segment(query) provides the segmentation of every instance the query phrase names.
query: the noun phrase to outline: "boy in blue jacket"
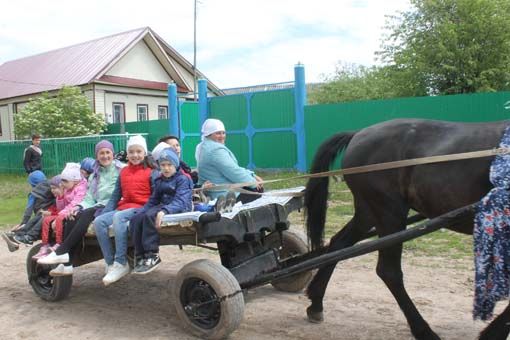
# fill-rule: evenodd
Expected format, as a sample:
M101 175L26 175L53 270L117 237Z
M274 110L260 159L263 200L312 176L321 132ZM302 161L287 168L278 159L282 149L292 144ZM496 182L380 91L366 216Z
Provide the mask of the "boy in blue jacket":
M166 214L174 214L192 211L192 195L193 183L190 177L179 170L179 158L172 148L167 148L162 151L158 161L160 169L160 176L156 178L152 194L148 201L139 213L130 220L130 228L135 249L135 266L132 272L134 274L146 274L154 270L161 262L159 255L159 230L162 217Z

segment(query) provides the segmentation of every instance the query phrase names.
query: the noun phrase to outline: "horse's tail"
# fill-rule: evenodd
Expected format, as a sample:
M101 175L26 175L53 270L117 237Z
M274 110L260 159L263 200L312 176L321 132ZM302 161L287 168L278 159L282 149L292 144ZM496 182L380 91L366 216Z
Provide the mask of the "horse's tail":
M319 178L310 178L306 186L304 202L307 218L307 229L308 235L311 241L311 245L313 250L317 249L323 245L324 229L325 224L328 194L329 177L323 177ZM328 171L340 151L347 147L356 132L347 132L334 135L321 144L314 158L311 169L311 173L316 173Z

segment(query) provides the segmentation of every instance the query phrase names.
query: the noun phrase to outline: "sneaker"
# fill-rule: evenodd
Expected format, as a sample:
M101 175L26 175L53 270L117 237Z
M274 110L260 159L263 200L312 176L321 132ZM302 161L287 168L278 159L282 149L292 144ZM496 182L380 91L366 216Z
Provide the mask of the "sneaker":
M109 267L108 272L106 275L102 280L105 286L107 286L117 281L130 272L129 264L127 263L123 265L115 261L113 265Z
M2 232L1 236L7 244L9 252L13 252L19 249L19 243L17 243L14 239L14 234L7 232Z
M54 245L49 248L53 251L51 252L57 252L55 251L59 248L60 244L56 243Z
M49 272L49 275L53 277L58 276L66 276L73 275L73 267L72 265L66 266L65 265L61 263L55 268Z
M139 270L140 271L144 264L145 260L146 259L142 256L137 256L139 257L135 257L134 266L132 273L132 274L136 274Z
M223 196L218 196L217 199L215 206L215 211L221 213L223 213L225 210L226 200L225 196L221 195Z
M43 245L42 245L37 254L33 256L32 257L33 260L37 260L37 261L41 258L46 256L47 255L51 252L49 245L45 244Z
M29 235L14 235L13 238L15 242L20 243L27 245L32 245L34 241Z
M236 196L235 192L230 191L230 192L227 193L226 198L225 208L225 212L232 212L234 205L235 207L237 197Z
M69 254L67 253L59 255L57 255L55 251L52 251L51 253L44 257L38 259L37 263L40 264L61 264L68 263L69 261Z
M158 253L150 253L145 259L142 266L135 272L133 274L145 275L145 274L149 273L157 268L161 262L161 258L160 258Z

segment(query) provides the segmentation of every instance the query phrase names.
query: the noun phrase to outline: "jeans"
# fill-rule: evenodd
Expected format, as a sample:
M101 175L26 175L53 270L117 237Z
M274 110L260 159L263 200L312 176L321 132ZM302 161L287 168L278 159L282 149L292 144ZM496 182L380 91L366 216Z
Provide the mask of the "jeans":
M93 223L97 239L103 254L105 261L108 265L113 265L114 261L124 266L127 262L128 232L129 231L128 222L142 208L132 208L120 211L116 210L103 214L95 218ZM115 255L113 253L108 230L111 224L114 230L115 246Z

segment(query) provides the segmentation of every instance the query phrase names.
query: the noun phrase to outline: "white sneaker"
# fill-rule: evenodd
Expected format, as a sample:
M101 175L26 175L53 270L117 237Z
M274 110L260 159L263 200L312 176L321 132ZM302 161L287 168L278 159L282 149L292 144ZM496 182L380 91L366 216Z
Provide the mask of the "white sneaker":
M61 264L69 262L69 254L67 253L61 255L57 255L54 251L48 255L44 257L38 259L37 263L40 264Z
M124 265L121 264L117 262L114 262L113 266L108 267L108 272L106 276L102 280L105 286L107 286L117 281L130 272L130 268L128 262Z
M49 272L50 276L54 276L52 277L59 276L68 276L73 274L73 267L72 265L66 266L63 265L65 264L59 264L58 266Z

